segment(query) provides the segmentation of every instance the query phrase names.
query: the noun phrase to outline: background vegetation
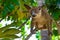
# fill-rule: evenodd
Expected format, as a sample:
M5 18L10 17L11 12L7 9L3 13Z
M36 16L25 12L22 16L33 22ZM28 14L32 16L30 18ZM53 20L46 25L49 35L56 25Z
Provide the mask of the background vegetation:
M25 40L25 39L29 35L26 33L27 31L25 31L26 29L25 28L26 26L25 25L29 25L27 28L27 29L30 29L31 20L29 18L30 17L30 14L27 12L27 9L24 7L24 4L26 4L32 7L35 6L35 7L39 5L37 4L37 0L0 0L0 22L2 22L4 20L4 21L8 21L11 20L11 24L7 24L6 25L2 27L2 24L0 23L0 38L1 38L1 40L14 40L15 38L21 38L22 37L22 40ZM52 40L58 40L58 39L60 37L59 34L60 34L60 0L45 0L45 5L47 6L48 9L49 9L49 13L51 13L52 18L56 21L53 23L52 28L53 28L53 35L52 35ZM38 40L40 40L40 32L38 31L38 32L36 32L36 37ZM20 34L21 36L17 36L16 34ZM55 22L57 22L55 23ZM28 20L29 19L29 20Z

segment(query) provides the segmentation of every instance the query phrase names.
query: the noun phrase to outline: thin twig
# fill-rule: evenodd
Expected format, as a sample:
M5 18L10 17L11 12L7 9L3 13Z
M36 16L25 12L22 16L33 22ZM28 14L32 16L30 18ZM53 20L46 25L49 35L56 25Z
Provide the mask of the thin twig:
M26 38L25 40L27 40L31 37L33 33L30 33Z
M24 39L27 40L32 36L32 35L36 33L36 28L35 30L34 28L33 32L35 32L35 33L31 33Z
M0 19L0 23L2 20L4 19Z
M31 17L27 18L27 19L23 24L22 23L18 29L22 28L22 26L24 26L30 18Z

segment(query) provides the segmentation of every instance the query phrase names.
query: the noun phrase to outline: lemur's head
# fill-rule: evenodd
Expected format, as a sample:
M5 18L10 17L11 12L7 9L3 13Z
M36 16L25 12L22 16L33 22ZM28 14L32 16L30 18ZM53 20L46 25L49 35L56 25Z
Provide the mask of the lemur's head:
M24 5L27 9L29 12L29 14L30 12L32 17L37 17L35 16L41 15L42 10L41 12L42 6L36 7L32 7L32 8L29 6L24 4Z

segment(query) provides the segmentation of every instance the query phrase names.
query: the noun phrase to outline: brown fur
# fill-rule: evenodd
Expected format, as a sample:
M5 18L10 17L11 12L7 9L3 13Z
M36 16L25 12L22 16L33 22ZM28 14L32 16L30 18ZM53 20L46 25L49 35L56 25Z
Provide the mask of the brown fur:
M46 29L47 27L45 26L49 25L50 21L51 23L51 18L47 11L48 10L46 10L42 8L40 10L37 8L33 8L35 9L31 9L30 12L30 14L32 10L34 10L36 14L36 16L34 17L32 17L33 26L34 24L36 28L41 29Z
M51 25L52 23L52 19L48 13L47 9L42 6L43 7L34 7L29 10L29 14L30 13L33 11L34 11L36 16L34 18L32 15L32 20L31 27L33 28L34 27L38 30L44 29L48 29L50 32L52 29Z

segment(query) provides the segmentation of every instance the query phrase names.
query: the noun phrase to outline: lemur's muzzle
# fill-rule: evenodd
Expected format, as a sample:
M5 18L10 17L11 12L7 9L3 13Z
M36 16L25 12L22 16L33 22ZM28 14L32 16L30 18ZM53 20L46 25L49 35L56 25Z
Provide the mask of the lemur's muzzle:
M37 15L32 15L34 17Z
M32 17L33 17L37 16L36 15L34 11L32 11L32 15L31 13Z

